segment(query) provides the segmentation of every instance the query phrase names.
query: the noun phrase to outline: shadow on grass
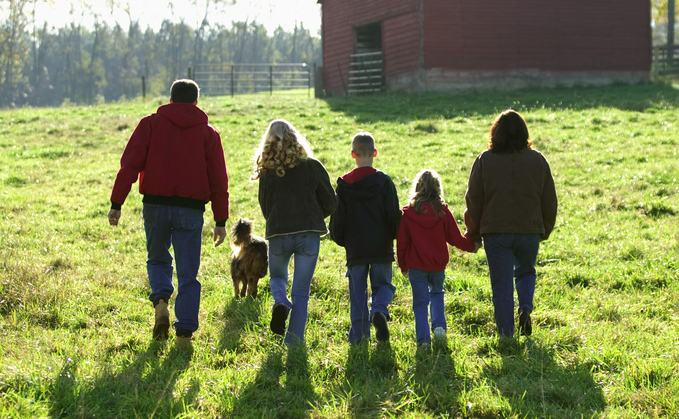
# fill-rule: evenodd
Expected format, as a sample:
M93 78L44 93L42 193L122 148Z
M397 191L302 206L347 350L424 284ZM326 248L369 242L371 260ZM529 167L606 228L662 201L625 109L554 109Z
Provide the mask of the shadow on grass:
M662 107L670 103L675 107L679 102L679 90L667 84L656 83L635 85L619 84L603 87L589 87L529 89L507 92L495 92L479 93L469 92L452 94L436 93L412 93L396 92L377 95L356 97L329 97L324 99L333 111L340 112L356 118L357 123L373 123L381 121L396 121L404 123L425 119L450 119L475 115L496 116L499 111L510 108L522 111L543 108L552 109L556 111L570 109L581 110L602 107L611 107L623 110L641 112L651 107L658 106ZM423 125L419 130L431 132L436 129L435 125Z
M403 391L398 372L399 367L393 350L389 342L380 342L371 347L367 341L362 344L349 346L345 370L345 379L340 388L340 392L345 395L348 403L347 407L354 417L363 418L375 418L384 417L385 412L392 413L393 407L398 405Z
M454 360L446 340L434 340L431 351L427 349L418 348L415 358L416 364L411 380L413 390L417 395L424 409L433 417L456 417L460 415L458 399L459 395L460 379L456 373Z
M310 376L306 347L304 343L292 345L288 348L286 361L284 366L283 361L284 348L277 347L268 353L254 380L243 387L234 403L233 411L224 413L224 417L259 417L263 418L272 417L306 417L308 411L312 410L317 397Z
M513 414L522 417L595 417L606 409L606 402L601 386L596 384L589 365L560 361L556 348L543 347L541 342L530 339L522 342L512 339L496 341L496 350L501 358L501 363L486 364L485 374L511 406Z
M255 327L264 311L265 299L261 297L256 299L249 297L243 298L232 298L229 303L225 306L222 318L224 325L219 338L218 349L220 353L226 351L233 351L241 348L242 336L244 332Z
M101 363L108 369L103 371L92 381L78 372L79 361L67 360L55 380L50 390L51 403L50 414L53 418L70 417L155 417L159 418L174 417L186 411L195 401L200 389L200 384L197 379L192 379L178 392L175 388L182 375L189 367L193 353L193 348L178 349L174 346L168 350L166 342L157 342L153 341L145 351L135 353L134 343L109 348L101 355L110 358ZM122 357L136 357L130 360L112 359Z

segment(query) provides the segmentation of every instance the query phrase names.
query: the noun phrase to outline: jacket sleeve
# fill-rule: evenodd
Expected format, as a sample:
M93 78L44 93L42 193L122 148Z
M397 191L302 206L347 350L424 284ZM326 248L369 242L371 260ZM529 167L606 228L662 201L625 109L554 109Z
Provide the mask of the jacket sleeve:
M121 167L117 174L110 200L113 203L120 205L124 203L131 189L132 184L136 182L140 173L144 171L149 148L152 129L150 118L147 116L141 120L135 129L128 142L121 158Z
M558 204L554 181L551 172L548 162L545 159L546 169L545 179L542 192L541 201L543 224L546 232L539 238L542 240L547 240L554 228L556 220Z
M398 199L398 195L393 181L387 176L386 192L383 205L384 205L386 215L387 225L391 234L392 240L397 238L401 219L401 209Z
M409 269L406 262L406 253L411 241L411 237L410 234L405 217L401 217L400 225L398 230L397 243L397 262L401 272L405 274Z
M224 152L220 136L216 131L212 131L210 146L206 148L206 166L208 179L210 190L210 199L215 222L221 222L226 221L229 217L229 205L228 176L225 163Z
M334 213L338 206L336 193L331 184L329 176L323 165L319 162L317 162L317 167L318 185L316 191L317 198L323 212L323 218L327 217Z
M463 236L462 235L456 221L451 212L448 208L445 208L445 221L444 225L445 227L446 241L451 245L463 251L472 252L475 250L475 245L473 241Z
M467 207L464 214L464 219L467 230L464 236L476 243L481 243L480 224L484 202L484 194L482 168L481 154L476 159L472 167L469 178L467 191L465 197Z
M337 209L331 216L329 224L329 229L332 240L340 246L344 247L345 245L346 212L346 207L344 202L340 194L338 186L337 197L337 203L338 201Z
M259 183L258 190L258 198L260 209L265 220L269 219L268 218L267 199L267 191L265 178L266 174L260 171L258 182Z

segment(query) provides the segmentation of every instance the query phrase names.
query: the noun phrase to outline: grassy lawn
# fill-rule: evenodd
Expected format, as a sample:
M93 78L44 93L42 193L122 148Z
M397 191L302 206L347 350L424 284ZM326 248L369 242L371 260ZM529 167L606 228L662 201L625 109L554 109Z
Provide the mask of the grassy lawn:
M550 161L560 201L557 225L549 241L541 243L532 337L504 343L496 339L485 253L465 254L454 249L446 273L446 313L449 326L447 345L436 345L432 353L417 352L409 284L394 265L397 293L392 306L391 345L348 346L349 304L343 249L324 237L311 296L306 347L285 348L268 329L272 301L265 277L258 299L234 300L228 264L229 246L212 248L212 212L207 210L200 276L203 287L200 324L191 353L178 353L172 340L162 344L151 340L152 308L148 295L140 195L134 189L123 208L121 224L113 229L106 219L111 188L125 144L139 119L166 102L166 98L95 106L0 110L0 417L158 417L321 417L326 418L437 417L679 417L679 162L678 157L679 89L661 84L474 94L393 94L373 97L310 99L302 95L202 98L199 103L222 136L230 179L231 222L243 216L254 220L260 236L265 229L257 201L257 183L249 180L255 148L271 118L289 119L307 138L334 181L353 167L349 144L354 133L367 129L376 136L378 150L376 166L393 177L403 206L415 173L431 167L443 176L445 196L459 222L462 217L467 178L473 159L484 149L489 125L500 111L511 107L524 115L534 144Z

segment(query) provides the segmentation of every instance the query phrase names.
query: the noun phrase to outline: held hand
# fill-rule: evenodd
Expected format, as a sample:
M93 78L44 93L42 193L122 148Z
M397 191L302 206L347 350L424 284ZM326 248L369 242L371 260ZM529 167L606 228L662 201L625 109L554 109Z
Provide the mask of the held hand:
M409 270L408 270L404 272L402 272L402 273L405 278L409 278Z
M226 237L226 227L215 227L214 232L214 237L213 239L214 243L214 247L221 245L224 241Z
M480 243L475 243L475 248L473 252L473 253L477 253L480 248L482 247L482 243L478 242Z
M121 216L121 210L117 210L111 209L108 214L108 216L109 224L113 226L117 226L120 218Z

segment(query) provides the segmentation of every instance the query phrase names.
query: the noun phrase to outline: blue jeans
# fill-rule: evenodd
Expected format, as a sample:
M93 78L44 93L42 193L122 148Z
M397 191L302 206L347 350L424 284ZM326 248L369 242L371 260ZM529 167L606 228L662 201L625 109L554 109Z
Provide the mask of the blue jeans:
M387 306L392 302L396 289L392 284L393 273L392 268L392 263L381 263L368 265L357 265L348 267L346 275L349 286L351 327L349 333L349 343L359 343L364 339L370 339L370 320L375 312L383 313L390 318ZM367 280L370 276L370 287L372 291L371 302L371 310L368 309L368 295Z
M536 280L536 272L535 265L538 252L540 239L538 234L485 234L483 238L492 289L492 299L494 307L494 314L498 335L505 337L512 337L515 331L514 318L514 285L518 296L519 307L526 307L532 312Z
M409 270L409 279L411 284L413 299L413 310L415 318L416 338L417 344L431 343L431 337L428 318L428 309L430 309L431 315L431 330L440 327L447 329L447 325L445 316L444 297L444 291L443 287L445 278L445 271L437 271L429 272L411 268Z
M178 290L175 302L175 315L177 320L174 324L175 329L192 332L198 330L198 319L200 300L201 284L197 279L200 262L203 220L203 211L196 209L161 205L143 204L144 225L146 236L148 257L147 262L147 269L151 293L149 299L154 303L160 299L168 302L174 291L172 277L173 273L172 256L169 251L171 245L176 259Z
M320 243L320 237L318 233L309 232L273 237L269 239L269 254L270 288L275 304L283 304L291 309L284 343L289 344L295 341L303 341L308 314L308 305L310 288L319 253ZM294 254L294 267L293 280L290 294L291 298L287 298L288 271L289 261Z

